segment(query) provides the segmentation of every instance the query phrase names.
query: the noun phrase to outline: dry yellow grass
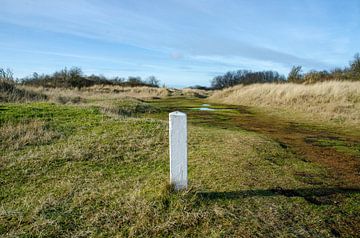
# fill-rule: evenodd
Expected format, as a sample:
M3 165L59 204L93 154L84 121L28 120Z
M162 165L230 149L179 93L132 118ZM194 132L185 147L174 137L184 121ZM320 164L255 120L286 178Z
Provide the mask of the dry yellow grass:
M162 88L146 87L147 86L139 87L127 87L108 85L96 85L88 88L84 88L83 91L94 93L107 94L115 94L124 96L129 97L141 98L162 97L168 96L170 91L166 88Z
M0 78L0 102L23 102L36 101L47 100L46 96L32 91L30 90L21 89L17 87L14 81Z
M46 95L47 95L49 100L63 103L70 102L74 103L79 102L83 99L92 100L114 100L128 98L146 99L147 98L161 98L171 96L173 96L208 97L208 92L203 90L193 89L181 89L183 90L175 89L164 88L142 87L126 87L114 85L96 85L91 87L79 89L73 88L50 88L38 87L24 86L18 87L24 89L29 90Z
M191 97L195 97L204 98L209 96L210 94L211 96L212 91L208 91L199 89L185 88L181 90L181 93L185 96Z
M286 84L257 84L246 86L238 86L216 92L210 97L210 101L231 104L255 106L277 109L284 109L305 114L310 118L319 118L328 121L334 121L342 123L351 123L355 124L360 122L360 82L348 82L332 81L330 82L323 82L309 85L295 84L290 83Z
M80 97L81 99L100 100L98 99L105 100L122 99L127 97L142 98L160 97L164 97L169 95L169 90L165 88L138 87L129 87L113 86L101 85L98 85L87 88L79 89L53 88L35 87L23 86L21 87L30 90L47 95L50 100L56 101L59 97L68 98L73 98Z
M116 85L96 85L91 87L79 89L75 88L49 88L25 86L18 86L22 90L27 91L31 91L38 94L45 95L49 101L62 104L75 104L82 107L94 107L98 108L103 112L112 116L130 116L138 113L155 112L157 109L143 102L142 99L152 99L156 98L158 99L168 97L181 97L185 96L190 97L197 97L202 98L207 97L208 92L203 90L191 89L174 89L164 88L142 87L124 87Z

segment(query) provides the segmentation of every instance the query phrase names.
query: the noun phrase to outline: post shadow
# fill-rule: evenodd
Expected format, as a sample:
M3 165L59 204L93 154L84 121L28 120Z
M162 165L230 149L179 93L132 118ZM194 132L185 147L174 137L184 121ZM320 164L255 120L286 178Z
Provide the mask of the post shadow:
M320 188L309 188L287 189L279 188L265 189L243 190L235 191L211 192L213 191L205 192L207 191L197 193L197 196L204 200L212 201L213 200L229 200L245 198L252 197L267 197L276 196L297 197L301 197L311 203L319 205L330 204L336 203L336 199L334 199L332 195L336 195L341 194L343 195L356 194L360 193L360 188L340 188L322 187Z

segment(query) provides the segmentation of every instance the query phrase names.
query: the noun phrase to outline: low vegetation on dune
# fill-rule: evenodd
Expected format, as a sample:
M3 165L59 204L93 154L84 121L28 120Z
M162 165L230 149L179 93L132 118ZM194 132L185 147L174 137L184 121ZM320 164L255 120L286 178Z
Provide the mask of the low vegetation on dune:
M139 99L148 98L165 97L169 95L171 91L165 88L139 87L108 86L106 85L98 85L90 87L78 89L76 88L69 88L65 89L59 88L50 88L42 87L24 86L18 85L18 87L22 89L29 90L42 94L47 95L50 101L59 102L65 102L74 103L86 100L89 101L103 100L101 101L110 100L119 100L130 97Z
M6 70L2 68L0 68L0 102L21 102L32 101L45 100L47 99L46 95L40 94L42 93L37 93L31 90L23 89L19 88L15 81L14 80L12 71L8 69Z
M75 88L69 88L65 89L59 88L52 88L40 87L17 85L17 88L34 92L41 94L46 95L50 101L64 103L70 103L91 102L98 101L121 100L128 98L141 99L139 100L152 98L156 99L170 97L188 96L191 97L206 98L210 94L208 91L196 89L172 89L168 88L140 87L126 87L120 86L98 85L79 89Z
M7 70L0 68L0 102L23 102L28 101L45 100L46 96L42 94L36 93L30 90L22 89L18 88L13 78L13 73L9 69Z
M229 104L255 106L268 108L272 110L279 109L285 109L289 111L299 112L305 114L309 118L315 117L326 121L329 120L341 123L350 123L355 124L360 122L360 82L331 81L312 84L257 84L245 86L241 85L215 92L209 99L210 101Z
M0 79L0 102L19 102L32 101L45 100L48 98L43 94L37 93L31 90L21 89L17 87L13 81L6 80L2 79Z
M148 87L144 86L140 87L129 87L117 86L101 85L98 85L86 88L85 88L79 92L84 92L93 95L93 97L99 96L98 93L103 97L109 98L109 97L118 95L124 97L131 97L140 99L157 98L171 97L182 96L195 97L204 98L208 96L209 92L204 90L196 89L184 88L186 89L164 88Z

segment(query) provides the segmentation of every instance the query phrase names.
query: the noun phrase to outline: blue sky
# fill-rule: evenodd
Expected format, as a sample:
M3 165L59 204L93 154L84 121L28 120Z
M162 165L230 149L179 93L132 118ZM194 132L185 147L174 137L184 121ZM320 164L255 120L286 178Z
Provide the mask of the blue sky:
M261 0L246 1L234 0L105 0L63 0L59 1L39 0L0 0L0 67L12 69L17 77L27 76L33 72L50 73L61 68L75 66L81 67L86 74L102 74L106 76L145 76L154 75L167 85L171 86L208 85L211 78L226 71L240 69L263 70L276 70L284 74L288 73L292 65L302 65L305 71L312 69L327 69L346 66L355 53L360 51L360 1L306 0Z

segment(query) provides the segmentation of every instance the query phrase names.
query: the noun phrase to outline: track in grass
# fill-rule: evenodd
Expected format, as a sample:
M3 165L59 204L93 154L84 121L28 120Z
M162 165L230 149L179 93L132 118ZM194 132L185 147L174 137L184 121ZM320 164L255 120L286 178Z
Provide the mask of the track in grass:
M324 128L314 125L310 125L303 123L295 123L290 121L286 121L286 118L281 118L253 112L250 107L215 104L210 107L219 110L211 111L195 111L190 109L197 108L206 102L201 99L197 99L171 98L173 99L151 101L168 112L174 110L182 110L187 112L189 117L189 121L195 125L214 126L225 129L234 130L238 128L263 134L278 142L283 148L292 150L302 159L320 163L328 167L332 173L339 186L347 186L360 185L360 137L345 135L331 130L331 128Z

